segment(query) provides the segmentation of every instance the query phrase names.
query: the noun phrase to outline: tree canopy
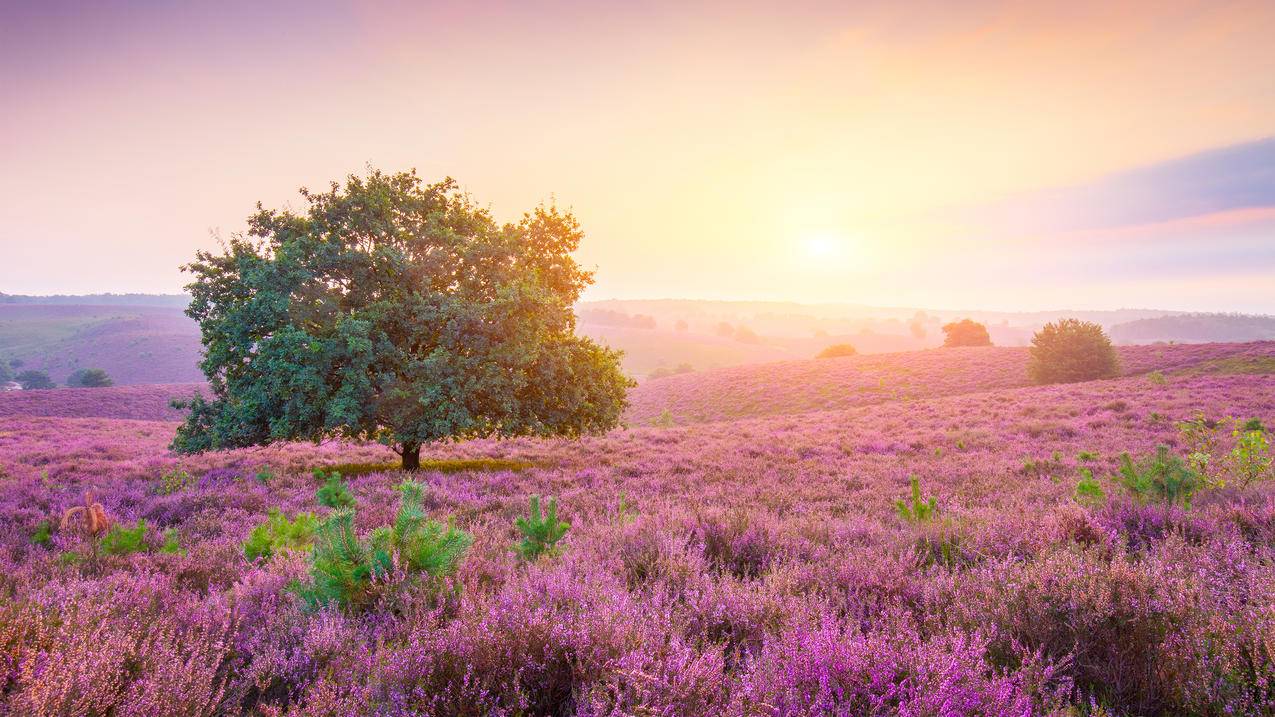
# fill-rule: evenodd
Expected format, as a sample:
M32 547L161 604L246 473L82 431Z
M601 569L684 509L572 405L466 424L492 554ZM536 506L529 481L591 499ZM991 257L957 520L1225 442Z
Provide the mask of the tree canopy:
M205 353L201 366L213 391L211 401L199 395L183 405L191 410L172 443L175 450L188 452L334 437L378 441L395 448L407 469L417 468L423 443L484 437L577 436L617 426L631 380L620 373L620 354L575 335L574 303L593 278L571 258L583 235L573 215L542 204L515 223L499 224L449 179L427 185L413 172L390 174L372 170L366 178L354 176L322 193L301 189L305 211L258 209L249 219L247 234L232 238L221 253L201 252L184 269L194 275L187 312L200 325Z
M56 385L45 371L30 369L18 373L15 379L22 387L25 390L51 389L56 387Z
M81 368L71 373L66 382L69 387L108 387L113 385L113 381L109 376L105 370L98 368Z
M1119 363L1117 354L1101 325L1076 319L1063 319L1046 325L1033 336L1028 367L1029 377L1036 383L1074 382L1113 377L1119 373Z
M949 323L943 326L941 330L945 333L944 347L979 346L992 346L988 330L984 324L966 318L959 321Z

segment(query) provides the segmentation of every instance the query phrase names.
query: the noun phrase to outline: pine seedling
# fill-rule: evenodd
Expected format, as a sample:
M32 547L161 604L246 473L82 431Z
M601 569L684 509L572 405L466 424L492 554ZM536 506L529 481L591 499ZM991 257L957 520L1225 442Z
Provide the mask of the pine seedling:
M37 524L35 529L30 538L30 544L46 547L51 543L51 532L52 526L50 520L42 520Z
M1127 452L1121 455L1118 477L1123 486L1140 500L1151 500L1169 504L1180 503L1189 508L1193 496L1207 484L1205 479L1177 456L1170 454L1168 446L1158 446L1155 454L1135 463Z
M1081 467L1080 472L1082 476L1076 485L1074 493L1075 500L1079 503L1087 505L1100 505L1106 501L1106 495L1101 485L1094 477L1090 469Z
M260 558L268 560L275 555L287 551L309 550L313 542L314 535L319 523L318 519L311 513L300 513L290 520L277 508L270 508L266 521L254 527L243 547L245 558L252 562Z
M910 501L901 499L896 502L896 510L901 519L911 523L926 523L936 518L938 514L937 499L931 496L928 500L923 499L919 479L913 475L910 479L911 489L911 496Z
M537 494L530 498L529 516L525 518L516 518L515 526L524 538L512 548L524 562L533 562L543 555L555 555L558 551L557 543L563 538L570 527L570 523L557 521L557 498L549 497L542 515L540 498Z
M352 508L355 504L354 496L349 490L339 471L334 470L328 473L324 484L316 490L316 499L319 504L329 508L336 509ZM316 477L322 477L322 472L316 469L315 473Z
M146 536L148 529L148 523L143 519L139 519L133 527L129 528L119 525L113 526L103 537L101 541L101 551L107 555L128 555L146 550Z

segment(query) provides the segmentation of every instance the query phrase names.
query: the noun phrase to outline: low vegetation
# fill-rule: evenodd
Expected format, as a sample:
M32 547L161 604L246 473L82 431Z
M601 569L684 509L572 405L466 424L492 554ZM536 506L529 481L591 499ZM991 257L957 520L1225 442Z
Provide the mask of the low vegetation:
M1121 371L1116 352L1104 330L1098 324L1071 319L1065 319L1047 324L1033 336L1028 371L1031 380L1038 384L1075 382L1114 377Z

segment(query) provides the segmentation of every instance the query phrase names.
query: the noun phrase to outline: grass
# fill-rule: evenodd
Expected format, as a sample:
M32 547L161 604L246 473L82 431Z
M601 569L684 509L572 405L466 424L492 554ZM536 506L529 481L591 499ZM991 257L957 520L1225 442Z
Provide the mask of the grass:
M495 458L458 458L454 459L421 459L420 472L436 472L448 474L467 472L523 471L537 466L533 463L519 460ZM390 472L402 470L399 462L362 462L320 466L314 466L327 471L336 471L344 478L369 474Z
M1202 362L1196 365L1182 369L1176 372L1182 375L1244 375L1275 374L1275 356L1265 356L1245 357L1241 356L1215 359Z

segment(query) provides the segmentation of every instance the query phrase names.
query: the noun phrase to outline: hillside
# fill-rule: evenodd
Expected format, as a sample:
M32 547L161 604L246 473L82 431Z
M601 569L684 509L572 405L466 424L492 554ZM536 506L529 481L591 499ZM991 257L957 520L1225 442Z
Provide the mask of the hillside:
M631 406L625 418L635 425L661 420L685 423L722 420L775 413L799 413L979 392L1029 385L1026 371L1028 349L991 347L946 349L783 362L677 375L645 382L630 394ZM1219 344L1120 346L1118 350L1125 374L1140 374L1155 370L1170 371L1229 357L1242 363L1249 358L1275 356L1275 341L1244 344Z
M21 360L24 368L46 371L59 385L77 368L103 368L118 385L201 381L203 377L198 368L200 347L198 327L177 308L150 306L131 306L0 303L0 358Z
M1122 343L1182 342L1192 343L1262 341L1275 339L1275 317L1263 316L1208 314L1184 314L1180 315L1141 319L1112 326L1110 332L1113 340Z
M87 698L45 690L44 685L93 684L92 699L130 709L156 699L175 715L212 705L227 713L374 714L387 703L418 713L803 715L811 699L898 706L887 714L1074 715L1096 693L1118 714L1263 714L1272 702L1245 686L1275 673L1265 653L1275 632L1275 489L1270 482L1200 496L1191 509L1128 500L1110 475L1125 450L1139 456L1180 439L1174 423L1196 414L1274 419L1275 383L1268 376L1198 373L1172 375L1164 385L1139 376L1059 386L1027 387L672 428L644 427L581 440L476 441L431 447L424 482L428 517L472 534L472 546L444 592L395 572L375 584L374 600L364 612L307 611L291 587L311 580L305 553L246 561L243 544L269 510L328 512L315 502L314 466L335 466L348 475L362 533L392 521L402 474L383 465L394 458L383 446L295 445L181 457L166 453L173 423L86 418L0 417L0 568L7 590L0 621L13 669L0 704L17 714L57 713L58 698L79 709ZM32 541L41 522L80 502L86 489L125 527L146 521L147 539L134 553L87 558L74 536L57 532L46 545ZM512 556L513 524L532 494L554 495L570 528L557 554L523 565ZM1015 351L925 352L905 362L951 360L968 387L992 385ZM913 474L941 512L941 523L912 523L896 513ZM1109 498L1087 507L1073 497L1081 468L1093 471ZM1185 356L1149 353L1126 357L1139 368Z

